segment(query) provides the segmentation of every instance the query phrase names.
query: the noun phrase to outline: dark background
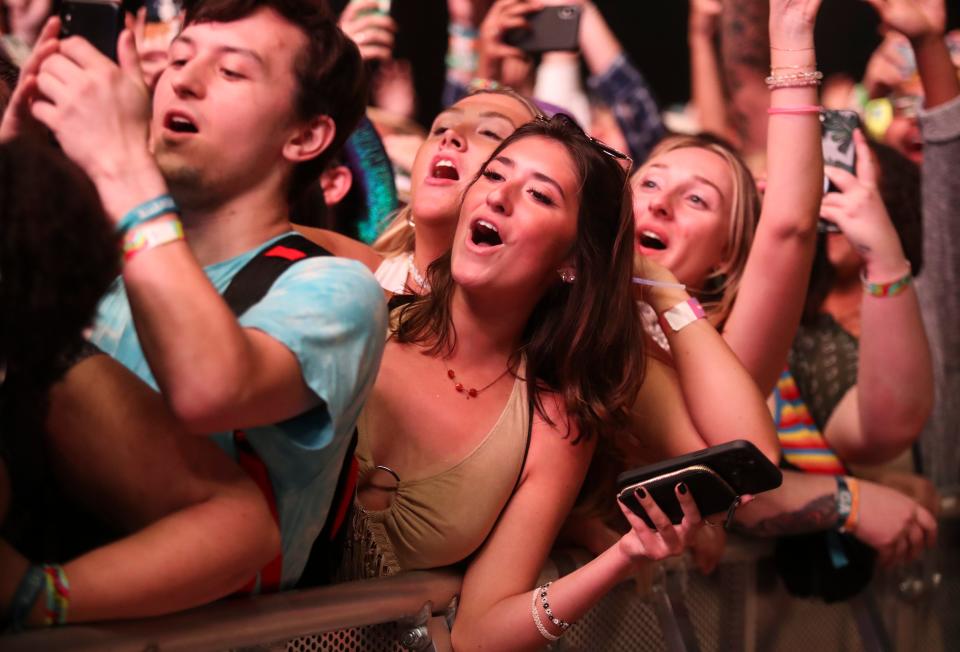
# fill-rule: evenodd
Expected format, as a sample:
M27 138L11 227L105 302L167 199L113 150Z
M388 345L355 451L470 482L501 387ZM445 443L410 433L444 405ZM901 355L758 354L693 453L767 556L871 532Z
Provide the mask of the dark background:
M595 0L623 45L651 85L662 107L689 100L689 61L686 40L686 27L688 3L684 0ZM400 26L395 52L397 57L410 59L414 69L418 101L418 120L427 126L439 110L447 42L446 28L448 17L445 0L393 0L391 12ZM842 71L856 79L860 78L870 54L879 42L877 17L871 7L861 0L823 0L816 27L816 42L819 67L826 75ZM960 27L960 1L947 0L950 28ZM339 10L346 4L346 0L333 0L332 4Z

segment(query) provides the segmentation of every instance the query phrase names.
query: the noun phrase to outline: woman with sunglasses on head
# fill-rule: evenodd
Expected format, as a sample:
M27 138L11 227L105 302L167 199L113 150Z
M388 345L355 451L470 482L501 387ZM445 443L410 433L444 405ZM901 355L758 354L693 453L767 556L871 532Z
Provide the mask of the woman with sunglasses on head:
M652 531L630 512L625 515L633 527L585 567L530 594L559 529L575 501L598 441L626 437L643 369L643 343L631 288L632 251L630 203L625 171L611 151L585 136L565 115L526 124L500 145L465 192L451 251L429 267L431 293L395 310L381 370L358 425L360 476L351 540L343 567L347 580L443 566L469 560L453 635L454 648L533 649L560 635L610 588L633 572L638 561L678 553L702 522L688 490L676 487L685 514L682 524L673 526L648 495L638 498L658 528ZM731 401L741 399L740 388L749 385L750 412L771 431L762 398L743 372L746 383L731 383ZM682 338L719 343L719 335L706 323L689 328ZM718 358L706 357L711 368L737 366L732 356Z

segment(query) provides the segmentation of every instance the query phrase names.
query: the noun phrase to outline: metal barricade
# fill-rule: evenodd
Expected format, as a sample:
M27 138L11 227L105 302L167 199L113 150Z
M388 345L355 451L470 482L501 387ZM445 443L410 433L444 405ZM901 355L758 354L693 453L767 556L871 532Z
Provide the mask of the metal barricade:
M865 592L849 602L830 604L790 597L772 570L770 541L731 537L722 562L713 576L703 577L678 559L650 567L649 575L616 586L550 649L565 652L790 652L798 650L821 652L951 652L960 648L960 505L954 494L945 498L938 548L913 565L879 574ZM117 652L131 650L157 652L238 650L246 652L389 652L450 650L449 634L462 578L454 571L430 571L308 590L225 601L167 617L34 631L0 639L0 651L67 650ZM567 573L589 560L587 553L559 551L541 576L544 581Z

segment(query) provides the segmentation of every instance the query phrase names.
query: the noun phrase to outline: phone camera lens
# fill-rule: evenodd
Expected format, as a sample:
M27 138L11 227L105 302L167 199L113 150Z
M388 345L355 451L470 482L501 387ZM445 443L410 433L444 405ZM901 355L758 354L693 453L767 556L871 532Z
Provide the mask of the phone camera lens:
M573 18L575 14L575 10L571 7L566 7L559 12L559 16L561 19L568 20Z

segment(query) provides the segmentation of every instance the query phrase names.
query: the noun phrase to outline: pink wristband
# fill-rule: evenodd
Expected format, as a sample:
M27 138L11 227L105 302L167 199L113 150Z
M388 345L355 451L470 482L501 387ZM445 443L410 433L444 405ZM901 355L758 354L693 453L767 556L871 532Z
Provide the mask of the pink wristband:
M818 105L797 105L793 106L785 106L769 107L767 111L769 115L792 114L820 113L823 109L823 107Z
M690 298L664 311L659 317L659 322L664 332L677 332L692 323L707 316L699 301L695 298Z

